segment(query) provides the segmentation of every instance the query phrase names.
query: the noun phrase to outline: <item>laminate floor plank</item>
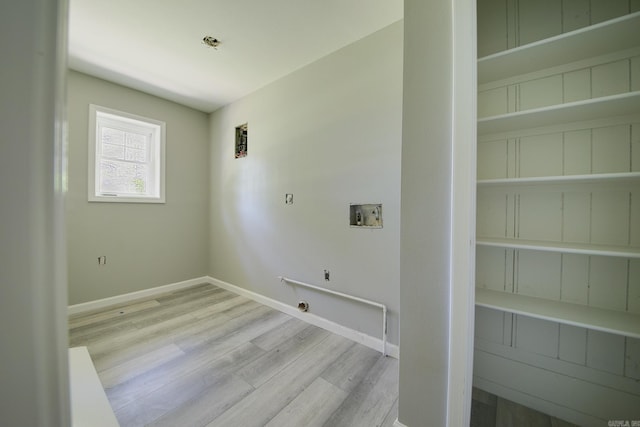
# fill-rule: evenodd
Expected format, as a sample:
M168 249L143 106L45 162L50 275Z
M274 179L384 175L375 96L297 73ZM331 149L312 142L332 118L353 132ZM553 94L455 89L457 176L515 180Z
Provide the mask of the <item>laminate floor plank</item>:
M180 305L210 297L214 298L218 295L234 295L234 294L222 288L205 283L204 284L159 294L152 297L155 300L161 305L167 307L175 305Z
M84 335L83 331L101 330L105 327L115 328L120 324L134 322L142 323L147 318L152 324L154 319L161 318L166 311L170 311L174 305L180 305L183 314L198 306L206 307L210 305L212 301L226 297L234 297L234 294L220 288L209 289L205 287L201 288L198 284L199 293L194 293L188 289L191 293L186 295L194 299L190 306L186 305L189 301L183 301L166 300L163 304L158 300L172 294L162 294L152 299L139 300L119 306L112 306L99 311L93 311L86 315L75 315L70 318L70 329L75 337L79 337Z
M397 397L394 403L383 421L380 425L380 427L394 427L395 423L397 419L398 407L398 399Z
M213 328L207 328L191 334L178 336L175 341L183 350L189 351L200 346L214 344L218 341L232 338L236 341L244 339L249 336L253 339L265 332L283 323L287 320L287 316L267 307L262 306L234 318L230 318ZM219 318L227 318L225 315L221 314L211 319L214 321Z
M118 333L115 337L110 334L95 336L91 341L92 346L96 352L111 351L113 344L122 345L126 345L132 342L139 342L142 340L150 340L154 337L167 336L167 331L176 330L183 328L192 328L195 318L188 312L165 318L157 318L157 321L149 324L143 327L136 326L133 319L126 322L132 326L127 331Z
M88 346L90 343L116 338L121 334L138 328L130 322L118 322L120 323L108 324L104 324L98 327L90 328L82 327L82 330L69 330L69 341L70 347L83 346Z
M154 315L161 305L156 304L150 305L143 309L129 312L125 310L117 316L110 319L102 319L96 322L75 328L71 328L69 331L71 339L78 342L83 342L98 341L102 339L109 339L113 337L118 337L123 331L136 329L136 326L131 321L142 318L146 316ZM158 303L154 300L153 302Z
M219 361L221 367L225 369L232 367L240 367L260 356L264 351L249 342L229 350L217 348L205 348L186 354L163 365L142 372L138 372L136 376L122 383L116 385L106 390L107 395L114 410L118 409L133 401L141 399L146 395L168 384L176 382L179 378L184 377L214 361Z
M155 300L162 304L171 303L178 303L186 302L192 299L198 299L205 295L215 293L229 293L229 292L220 287L204 283L202 284L193 286L161 294L154 297Z
M350 394L362 381L369 373L381 356L381 353L368 347L361 346L354 346L344 353L329 366L321 375L321 377Z
M222 292L210 293L199 299L190 299L178 304L173 301L169 303L161 304L156 311L156 315L149 315L137 318L132 318L131 321L136 327L141 328L151 325L153 325L181 314L187 313L194 317L194 313L199 312L201 309L204 314L208 311L216 312L215 310L221 303L234 297L234 295L226 291ZM217 312L223 311L222 305Z
M364 427L381 426L394 404L398 394L397 386L398 382L398 360L382 356L381 355L368 374L349 395L338 409L332 415L324 425L328 427L336 427L340 426L351 427Z
M522 426L551 427L551 417L548 415L502 398L497 398L497 406L495 427Z
M108 322L116 318L121 317L125 314L134 313L151 308L156 308L161 304L155 300L143 300L123 306L118 306L105 310L95 311L90 314L71 316L69 322L69 330L78 330L80 327L90 325L94 327L100 323L98 322Z
M235 342L249 341L274 328L279 326L287 320L288 316L266 307L261 307L237 317L232 318L215 328L187 336L180 337L175 341L183 350L190 351L198 347L215 345L221 341L226 341L231 340Z
M256 310L246 312L234 318L230 318L220 313L200 319L193 317L191 313L183 314L146 327L125 332L116 337L88 343L89 350L99 371L124 362L159 347L174 342L181 347L187 342L193 346L201 344L202 337L211 340L222 337L238 330L239 326L244 326L253 322L266 321L267 316L277 316L279 313L267 307L259 306Z
M379 352L218 287L203 284L80 315L70 316L69 341L76 346L87 346L110 403L122 427L139 426L209 427L296 426L380 426L391 427L397 416L397 360L381 356Z
M215 362L180 378L134 401L115 411L116 416L122 425L131 426L145 426L166 415L179 409L179 408L211 390L216 392L219 398L230 390L243 396L254 389L238 377L221 369L216 369Z
M267 351L271 350L277 347L287 340L301 332L310 325L296 318L291 318L284 323L279 327L256 338L251 342L259 347Z
M334 359L354 343L342 337L335 335L330 335L319 344L305 351L306 356L298 358L285 369L265 383L260 389L262 392L255 392L250 394L213 421L206 427L227 427L231 426L260 427L266 424L301 393Z
M240 377L256 388L260 386L284 369L287 369L288 365L292 363L308 349L318 344L325 339L330 334L326 330L310 325L305 329L254 361L236 372Z
M223 301L219 301L214 305L208 305L192 312L191 314L195 317L199 319L203 319L209 317L218 313L222 313L242 304L246 304L250 301L244 297L232 294L232 297Z
M224 383L217 383L200 393L194 398L172 410L148 425L162 427L191 426L203 426L207 424L247 395L255 390L249 385L236 376L226 373L224 377L227 381Z
M245 298L246 302L242 304L237 305L221 312L221 314L227 315L229 317L237 317L246 313L254 310L259 308L266 309L274 310L268 307L262 305L254 301Z
M122 383L136 376L141 371L148 370L164 365L170 361L185 355L183 351L173 343L143 354L139 357L126 362L101 371L99 375L104 388L110 388L117 384Z
M172 334L190 333L189 331L205 329L213 324L214 322L198 322L190 315L186 314L143 329L138 329L126 332L119 337L88 344L87 346L98 371L120 364L137 357L145 353L173 342ZM221 317L215 320L215 324L225 324L225 319Z
M322 427L325 421L340 405L349 394L330 383L320 377L318 377L291 402L266 424L266 427Z
M235 295L229 292L217 293L210 295L206 294L199 300L177 305L169 304L159 304L156 300L152 300L155 304L149 306L142 310L128 311L124 308L119 315L110 319L101 320L79 328L71 328L70 333L74 341L78 342L89 343L105 340L111 341L120 337L123 331L137 329L156 324L173 317L187 313L194 315L202 311L203 316L209 311L213 314L230 308L224 304L226 298L232 299ZM118 308L110 310L110 312L118 312Z

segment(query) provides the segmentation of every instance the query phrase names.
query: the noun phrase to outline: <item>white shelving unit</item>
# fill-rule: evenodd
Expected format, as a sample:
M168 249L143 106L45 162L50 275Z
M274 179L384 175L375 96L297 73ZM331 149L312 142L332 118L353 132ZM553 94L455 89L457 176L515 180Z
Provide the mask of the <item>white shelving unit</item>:
M625 16L536 42L502 52L487 56L478 60L478 84L500 80L517 75L528 73L590 58L635 47L640 39L640 13L634 13Z
M628 336L635 338L640 338L640 315L605 309L520 295L485 289L476 289L476 305L523 315L527 316L600 331Z
M615 95L545 107L533 109L479 119L477 124L479 135L503 133L518 131L525 129L538 128L580 121L587 121L601 118L631 115L637 112L640 101L640 91Z
M484 246L514 249L531 250L577 254L599 256L608 256L628 258L640 258L640 248L635 248L620 246L613 246L573 243L563 242L561 243L518 239L478 238L476 242L477 246Z
M630 57L637 55L640 47L640 11L625 16L478 59L478 84L487 87L514 86L532 76L538 78L551 68L550 74L561 74L567 64L588 63L590 59L628 50ZM574 129L576 123L602 122L615 117L615 122L640 123L640 93L637 83L634 91L631 84L628 92L602 95L593 93L591 98L485 117L478 120L478 144L501 139L517 138L521 134L540 134L556 132L564 126ZM552 321L636 338L640 338L640 314L541 298L532 297L515 293L476 288L476 305ZM534 188L537 196L553 187L552 191L563 191L563 185L567 188L605 186L604 194L610 188L614 191L640 192L640 174L637 170L557 175L549 175L487 179L478 179L478 190L504 190L505 194L516 194L523 188ZM483 237L483 230L478 230L477 248L490 247L516 251L525 250L622 258L631 263L640 258L640 245L632 241L631 230L640 226L639 209L632 210L630 200L627 205L619 205L611 210L624 206L629 212L629 244L573 243L515 238L516 234L504 237ZM505 224L504 230L513 230L518 221L513 218L513 223ZM513 208L513 215L519 214L519 208ZM506 197L496 199L503 204Z
M591 174L552 176L542 176L518 178L508 178L494 179L478 180L476 184L480 187L485 187L506 185L510 186L517 185L562 184L567 183L579 183L620 182L630 182L640 180L640 172L630 172L626 173L613 173Z

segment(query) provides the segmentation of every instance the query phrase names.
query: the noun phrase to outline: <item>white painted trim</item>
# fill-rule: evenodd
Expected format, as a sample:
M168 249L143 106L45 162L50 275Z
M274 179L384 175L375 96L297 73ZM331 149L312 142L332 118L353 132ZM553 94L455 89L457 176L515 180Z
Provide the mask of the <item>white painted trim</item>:
M165 153L166 141L166 122L93 104L89 104L88 166L88 202L151 203L165 204L165 193L166 157ZM99 194L98 175L99 170L97 166L102 156L99 149L100 143L99 129L103 120L108 121L118 127L125 126L130 127L135 132L150 131L153 140L150 151L151 160L147 163L155 172L149 186L153 190L152 194L123 196L117 193L109 195Z
M382 346L382 340L352 329L311 313L303 313L296 308L270 298L214 278L209 275L197 278L129 293L68 306L66 311L69 316L103 308L136 300L205 283L217 286L260 303L323 329L379 351ZM396 345L387 343L387 355L396 359L400 358L400 348Z
M139 299L156 295L163 293L177 290L204 283L211 283L211 279L207 276L203 277L197 278L142 290L106 298L68 306L68 315L73 315L128 302Z
M452 57L453 76L452 95L452 118L450 207L451 217L450 223L449 284L448 375L447 390L447 426L470 426L471 413L475 307L475 262L476 204L477 133L474 125L477 121L477 62L476 39L476 0L452 0L452 30L453 34Z
M86 347L76 347L68 349L72 421L72 427L92 426L97 427L119 427L118 422L107 397L88 351Z
M211 277L206 277L209 283L243 296L270 307L296 318L334 333L379 351L382 345L382 340L344 326L308 312L300 312L297 308L259 294L231 284ZM399 346L387 343L387 354L392 357L399 358Z
M398 421L398 420L397 418L394 422L393 427L407 427L407 426Z
M79 304L68 306L68 315L74 315L136 300L205 283L217 286L253 300L311 324L322 328L379 351L382 345L382 340L344 326L311 313L300 312L297 308L226 282L207 276L151 288ZM387 355L399 359L399 346L387 343Z

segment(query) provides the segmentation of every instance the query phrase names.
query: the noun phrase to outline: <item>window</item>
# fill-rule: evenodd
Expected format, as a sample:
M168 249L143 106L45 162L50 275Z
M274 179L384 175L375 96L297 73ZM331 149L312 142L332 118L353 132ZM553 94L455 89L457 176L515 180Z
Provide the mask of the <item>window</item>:
M90 104L89 149L89 201L110 202L165 203L164 180L165 123L158 121Z

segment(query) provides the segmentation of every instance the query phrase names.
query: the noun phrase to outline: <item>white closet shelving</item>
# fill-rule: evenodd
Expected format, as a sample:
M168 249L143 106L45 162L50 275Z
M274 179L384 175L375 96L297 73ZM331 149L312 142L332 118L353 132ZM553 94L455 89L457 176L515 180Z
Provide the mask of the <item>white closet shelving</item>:
M640 103L640 91L635 92L615 95L539 108L483 118L479 119L477 124L479 135L503 133L518 131L524 129L538 128L580 121L587 121L607 117L615 117L636 114Z
M609 182L630 182L640 180L640 172L626 172L624 173L612 173L590 174L552 176L541 176L517 178L506 178L478 180L477 185L481 187L485 187L505 185L522 185L541 184L586 183Z
M618 311L556 301L528 296L518 295L504 292L485 289L476 289L476 305L523 315L540 319L553 321L580 327L627 336L640 339L640 315Z
M491 212L499 213L520 200L514 196L524 188L544 203L555 198L545 196L545 191L558 192L575 191L576 186L586 188L578 195L591 203L593 188L600 186L600 194L620 193L620 201L628 194L629 203L612 206L612 211L627 209L627 241L581 243L565 242L562 238L548 241L547 237L520 239L517 232L511 231L511 235L486 237L479 225L477 244L478 248L501 248L514 251L522 250L625 259L627 275L640 255L639 233L632 237L632 231L640 226L640 208L632 207L631 197L640 194L640 174L637 165L626 171L596 171L563 175L547 174L520 177L517 173L510 173L505 177L484 179L480 176L478 180L478 199L482 197L481 192L494 191L494 200L501 204ZM637 57L640 46L640 11L625 16L484 57L478 60L478 82L481 87L505 87L517 85L531 76L545 76L545 70L552 70L549 74L561 74L568 64L589 64L590 59L629 50L629 57ZM574 130L576 122L587 126L591 122L606 123L609 118L616 123L640 123L640 93L637 82L627 92L601 95L592 93L590 98L483 117L478 120L478 144L501 140L511 151L503 156L515 164L516 144L508 145L509 138L516 139L521 135L542 134L562 131L563 126ZM508 291L496 291L501 285L476 288L476 305L640 339L640 314L629 310L629 289L627 293L626 310L614 310L589 303L584 305L544 298L539 298ZM591 236L593 228L601 227L596 234L606 236L605 226L585 221L585 235ZM515 230L519 219L505 219L504 230ZM563 213L565 200L561 199L557 211ZM521 211L512 207L512 215L517 216ZM640 285L627 283L627 288L633 285L640 291ZM640 273L633 280L640 280ZM544 229L542 222L538 228Z
M621 17L512 49L483 57L478 60L478 84L482 84L561 65L607 54L613 51L620 51L638 46L640 38L640 13L634 13Z
M549 252L558 252L576 254L600 256L609 256L629 258L640 258L640 248L632 248L624 246L613 246L575 243L561 242L562 243L519 239L495 238L478 238L476 242L477 246L483 246L529 250L535 250Z

